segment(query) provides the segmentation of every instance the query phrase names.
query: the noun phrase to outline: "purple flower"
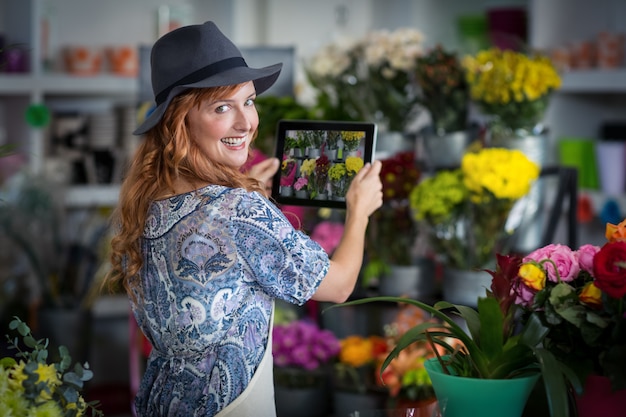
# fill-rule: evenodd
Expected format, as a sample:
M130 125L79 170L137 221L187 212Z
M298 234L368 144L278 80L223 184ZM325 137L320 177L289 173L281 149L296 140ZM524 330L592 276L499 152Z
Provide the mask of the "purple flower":
M340 349L340 342L331 331L320 329L316 324L306 320L298 320L285 325L275 325L273 329L273 345L274 365L278 367L296 367L308 370L313 370L328 362L338 354Z

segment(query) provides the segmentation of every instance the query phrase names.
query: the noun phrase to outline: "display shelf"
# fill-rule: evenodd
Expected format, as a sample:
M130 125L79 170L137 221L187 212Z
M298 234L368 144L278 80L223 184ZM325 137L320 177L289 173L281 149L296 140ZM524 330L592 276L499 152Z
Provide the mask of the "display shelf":
M611 69L574 70L566 72L562 74L562 84L558 92L567 93L626 93L626 68Z
M118 200L120 186L116 184L110 185L82 185L72 186L67 189L65 197L65 203L68 208L101 207L111 207L116 205Z

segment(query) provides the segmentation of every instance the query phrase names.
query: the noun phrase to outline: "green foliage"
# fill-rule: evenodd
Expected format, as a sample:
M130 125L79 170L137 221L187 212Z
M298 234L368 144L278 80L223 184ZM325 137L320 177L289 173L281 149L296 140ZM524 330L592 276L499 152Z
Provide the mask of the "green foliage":
M65 417L75 417L83 415L103 416L102 412L98 409L99 401L85 402L80 392L84 387L84 383L92 379L93 373L86 362L83 366L77 362L72 368L72 360L67 348L63 346L59 347L60 360L56 363L47 364L49 339L35 339L28 325L16 317L9 324L10 329L17 332L21 336L22 344L29 350L23 350L18 337L12 338L7 335L10 350L16 350L15 357L7 357L0 359L0 409L16 416L39 415L34 413L42 407L57 410Z
M550 331L536 315L530 315L521 330L516 333L514 323L516 306L511 299L509 271L519 265L518 258L498 256L498 270L489 272L493 275L492 289L486 292L486 296L478 298L477 309L444 301L437 302L433 306L413 299L398 297L374 297L347 302L339 305L354 305L375 302L388 302L410 304L419 307L438 319L438 322L424 322L415 326L403 335L383 363L381 373L402 350L417 342L427 342L440 346L448 357L444 362L443 356L438 356L442 362L442 368L453 374L464 377L488 379L507 379L538 372L542 374L552 417L568 417L568 381L579 393L582 388L576 375L550 352L541 345ZM463 319L467 326L468 332L457 323L456 317Z

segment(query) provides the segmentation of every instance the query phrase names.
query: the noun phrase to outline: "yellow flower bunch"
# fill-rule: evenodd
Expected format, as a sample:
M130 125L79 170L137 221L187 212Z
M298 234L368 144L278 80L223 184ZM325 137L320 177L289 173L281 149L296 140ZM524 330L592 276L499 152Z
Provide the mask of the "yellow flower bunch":
M531 130L543 117L547 108L549 94L561 86L561 79L556 69L548 57L540 54L525 54L521 52L492 48L478 52L475 56L466 56L463 60L463 65L466 70L466 78L470 88L470 96L481 108L488 115L497 117L496 123L513 130L520 129Z
M8 357L0 359L0 416L65 417L73 417L86 416L89 411L91 416L102 416L102 412L96 408L97 402L87 403L80 393L84 383L92 378L92 373L86 364L84 368L77 363L70 372L71 358L64 345L58 349L62 359L57 363L46 364L48 356L47 347L48 341L34 339L28 326L16 317L9 325L11 329L18 331L23 338L25 345L33 348L31 352L22 351L16 339L7 338L11 344L9 348L17 350L16 358Z
M329 174L329 178L333 181L337 181L344 177L347 173L346 166L344 163L334 163L330 168L328 174Z
M344 149L347 151L353 151L357 150L361 140L364 138L364 132L354 131L341 131L341 138L344 144Z
M498 246L511 231L505 230L505 225L509 214L515 202L527 194L540 172L539 166L527 158L521 151L501 148L485 148L475 152L468 152L463 156L460 169L448 171L439 171L435 176L425 179L413 188L409 197L409 201L415 220L425 222L431 230L430 236L435 250L449 266L459 269L483 268L494 259Z
M480 202L484 195L484 190L488 191L497 199L517 200L528 193L532 184L538 177L540 169L538 165L528 159L522 151L499 148L488 148L476 153L468 153L463 157L461 169L463 173L463 180L465 185L470 192L475 202Z
M352 176L359 172L363 167L364 166L364 162L362 158L354 156L350 156L345 159L345 167L348 173Z
M300 171L303 176L309 176L315 169L316 164L316 160L313 158L309 159L307 159L303 161L301 167L300 166Z

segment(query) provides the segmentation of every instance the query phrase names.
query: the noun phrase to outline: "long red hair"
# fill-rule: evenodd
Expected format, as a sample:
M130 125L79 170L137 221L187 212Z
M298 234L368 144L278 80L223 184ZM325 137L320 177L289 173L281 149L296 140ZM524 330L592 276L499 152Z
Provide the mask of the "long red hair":
M143 257L141 251L141 242L148 211L150 204L162 196L175 194L174 184L177 179L182 179L191 184L212 184L263 192L262 186L254 179L249 177L238 170L212 161L198 148L190 136L187 119L187 114L194 106L199 107L204 100L214 100L230 96L240 85L227 86L203 89L191 89L174 98L168 107L161 121L152 129L146 133L142 142L136 152L121 186L118 204L111 219L113 231L110 256L111 268L104 283L110 288L117 288L121 284L128 294L132 297L141 292L139 285L138 275L143 265Z

